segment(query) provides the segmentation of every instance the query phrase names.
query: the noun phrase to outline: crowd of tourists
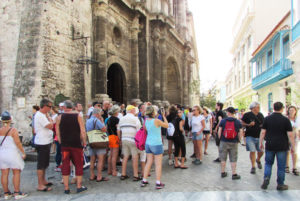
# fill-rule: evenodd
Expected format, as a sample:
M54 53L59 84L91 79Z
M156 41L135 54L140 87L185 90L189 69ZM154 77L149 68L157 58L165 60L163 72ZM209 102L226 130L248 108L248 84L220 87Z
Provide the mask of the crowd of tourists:
M252 102L246 114L244 109L239 112L233 107L229 107L223 110L223 104L218 101L214 112L205 107L195 106L190 108L179 105L172 105L167 108L155 106L148 102L137 105L136 101L128 105L114 105L108 101L90 103L86 114L84 114L82 105L66 100L55 107L52 102L46 99L42 99L39 106L33 106L33 113L31 126L33 135L31 142L33 150L37 152L37 178L38 182L37 191L47 192L52 190L53 183L46 180L46 171L49 166L50 154L55 152L56 172L61 172L65 195L70 193L69 181L72 176L71 183L76 184L76 193L86 192L87 188L82 184L84 168L89 167L89 180L99 182L109 182L109 177L103 175L103 171L107 169L107 175L118 177L123 181L131 178L135 182L140 182L141 188L149 185L148 179L153 163L155 164L156 183L154 188L161 189L166 186L162 181L162 163L164 151L163 145L165 136L168 144L168 164L176 169L188 169L186 161L186 146L188 139L193 141L192 165L202 165L204 156L209 154L208 144L211 137L215 140L218 151L218 158L213 161L221 164L220 178L227 178L226 163L228 156L231 166L232 180L242 179L236 170L238 157L238 143L245 145L250 157L251 166L250 173L256 175L256 168L263 169L261 161L265 153L265 160L264 175L262 189L267 189L270 181L272 167L275 157L277 158L277 190L287 190L288 186L284 183L285 179L285 173L291 172L298 177L297 163L297 143L299 136L299 128L297 122L297 109L294 105L287 108L287 115L283 114L284 108L283 104L279 102L274 103L274 112L265 118L260 111L260 103ZM1 116L2 126L0 130L0 158L1 180L5 199L12 198L19 199L29 195L20 191L20 174L24 167L24 161L26 155L19 138L17 129L11 126L12 118L9 112L5 111ZM12 194L8 188L8 181L10 170L12 170L14 191ZM127 174L127 163L131 160L133 176ZM292 160L292 169L288 168L290 155ZM121 172L116 166L122 165Z

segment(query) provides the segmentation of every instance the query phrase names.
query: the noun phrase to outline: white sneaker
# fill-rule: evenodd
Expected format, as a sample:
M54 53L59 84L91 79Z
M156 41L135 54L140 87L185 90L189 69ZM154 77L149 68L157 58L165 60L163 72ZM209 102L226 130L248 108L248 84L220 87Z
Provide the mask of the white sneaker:
M117 177L121 177L123 175L119 172L117 172Z
M24 198L28 196L28 195L29 194L20 192L16 195L14 195L14 197L16 200Z
M10 193L5 195L4 194L4 199L7 200L11 198L12 198L12 194Z
M168 162L169 166L172 166L173 164L173 160L171 159L170 158Z

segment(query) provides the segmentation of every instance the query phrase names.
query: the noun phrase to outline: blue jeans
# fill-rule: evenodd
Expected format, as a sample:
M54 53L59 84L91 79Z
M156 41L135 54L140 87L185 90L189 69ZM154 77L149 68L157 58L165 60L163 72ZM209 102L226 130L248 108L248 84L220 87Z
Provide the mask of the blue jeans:
M271 178L272 168L274 161L276 155L277 163L277 181L278 185L280 185L284 184L285 178L285 169L286 163L287 151L280 151L278 152L274 151L270 151L266 150L265 155L265 165L264 178Z

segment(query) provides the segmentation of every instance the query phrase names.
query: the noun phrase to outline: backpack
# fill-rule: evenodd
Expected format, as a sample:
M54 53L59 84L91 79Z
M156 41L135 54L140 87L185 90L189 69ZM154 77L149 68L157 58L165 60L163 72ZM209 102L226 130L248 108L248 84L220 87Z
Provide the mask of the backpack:
M139 131L136 133L135 138L135 143L137 148L142 151L145 150L145 145L147 137L147 133L145 129L144 128L144 127L141 127ZM145 124L143 125L145 126Z
M172 122L168 123L167 134L168 136L173 137L175 132L175 130L174 119Z
M226 120L225 127L223 134L226 140L227 139L234 139L237 135L237 133L235 127L235 121L230 121Z

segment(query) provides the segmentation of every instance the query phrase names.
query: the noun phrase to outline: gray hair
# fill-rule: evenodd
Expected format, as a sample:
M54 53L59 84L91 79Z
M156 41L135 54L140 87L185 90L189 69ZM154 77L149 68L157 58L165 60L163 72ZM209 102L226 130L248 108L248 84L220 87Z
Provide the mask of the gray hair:
M251 110L256 107L261 105L259 104L261 103L259 103L255 101L251 103L249 107L250 111Z
M97 114L101 114L102 110L98 108L94 108L92 113L93 115Z
M50 100L46 99L42 99L40 102L40 108L42 108L48 105L48 103L52 103Z
M67 109L72 109L74 104L73 103L71 100L68 100L64 101L64 104Z
M108 114L112 116L113 115L120 112L120 107L117 105L113 105L109 111Z

